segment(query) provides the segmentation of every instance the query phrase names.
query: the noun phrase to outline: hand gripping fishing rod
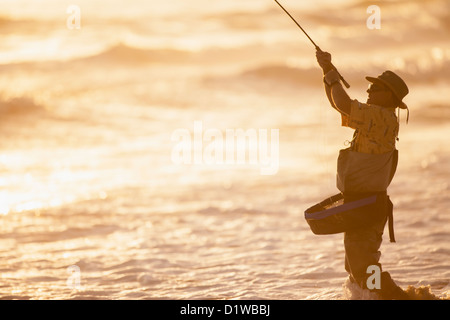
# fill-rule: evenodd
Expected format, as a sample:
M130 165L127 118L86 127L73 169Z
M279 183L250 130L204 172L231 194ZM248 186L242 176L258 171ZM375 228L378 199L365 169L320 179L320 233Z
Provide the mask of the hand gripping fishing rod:
M315 47L317 51L322 51L320 48L311 38L306 32L300 25L291 15L277 0L274 0L283 10L296 24L303 32ZM334 65L332 64L331 63L331 67L338 73L339 77L346 87L347 88L351 87L338 71Z

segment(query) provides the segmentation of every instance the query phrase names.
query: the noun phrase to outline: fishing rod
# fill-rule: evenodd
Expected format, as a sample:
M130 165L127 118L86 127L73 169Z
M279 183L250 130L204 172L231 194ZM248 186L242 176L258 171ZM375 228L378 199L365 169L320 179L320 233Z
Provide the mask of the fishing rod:
M292 16L277 0L274 0L283 10L296 24L303 32L315 47L316 49L317 50L322 52L322 50L320 48L312 39L307 33L301 26ZM346 88L349 88L350 86L348 83L342 76L338 71L336 67L331 63L331 67L338 73L339 77L344 84Z

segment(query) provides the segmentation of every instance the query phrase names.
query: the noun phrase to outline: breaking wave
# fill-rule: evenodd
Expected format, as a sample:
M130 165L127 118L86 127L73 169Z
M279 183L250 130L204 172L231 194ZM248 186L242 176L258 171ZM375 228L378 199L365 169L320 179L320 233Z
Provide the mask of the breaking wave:
M314 66L310 67L297 67L286 64L264 64L259 66L243 70L231 76L210 76L206 78L210 82L216 80L226 82L230 79L249 83L272 83L275 85L288 85L297 86L302 85L318 87L322 86L321 78L322 74L320 69ZM351 67L347 68L343 67L339 69L344 78L352 85L358 86L367 84L364 76L371 75L375 76L388 69L400 74L408 84L427 85L435 83L448 83L449 79L446 75L450 72L450 61L445 61L441 63L435 63L431 62L425 66L423 63L411 60L404 63L402 67L397 68L391 65L382 65L378 63L369 64L366 68L357 69Z
M0 114L2 117L16 115L22 115L42 111L46 110L46 108L38 103L32 98L25 96L18 96L20 97L6 98L0 98Z
M75 60L91 63L115 64L119 63L126 64L139 65L143 63L187 63L191 62L192 56L191 52L174 49L168 49L164 48L160 49L151 49L139 48L119 43L106 49L98 54Z

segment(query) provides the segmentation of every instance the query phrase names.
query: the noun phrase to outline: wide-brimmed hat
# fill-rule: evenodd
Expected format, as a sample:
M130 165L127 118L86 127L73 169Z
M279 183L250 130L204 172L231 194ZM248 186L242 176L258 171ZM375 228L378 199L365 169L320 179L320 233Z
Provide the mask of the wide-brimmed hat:
M387 70L380 75L376 78L367 76L366 78L369 82L376 83L380 83L384 85L390 89L396 97L401 102L399 107L403 109L407 109L406 104L401 100L410 92L406 84L398 75L391 71Z

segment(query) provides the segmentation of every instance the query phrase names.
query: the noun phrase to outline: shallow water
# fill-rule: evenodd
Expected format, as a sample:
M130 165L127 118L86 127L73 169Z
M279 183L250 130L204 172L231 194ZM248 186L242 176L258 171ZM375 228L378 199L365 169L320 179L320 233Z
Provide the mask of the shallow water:
M0 200L0 297L6 299L338 299L358 298L355 292L349 298L342 235L316 236L311 232L302 215L306 208L337 192L334 179L336 155L353 133L350 129L340 127L339 115L328 106L311 44L275 3L256 1L170 1L162 5L153 1L137 1L133 7L116 0L105 6L99 1L78 1L81 11L81 29L68 30L66 5L52 0L39 2L20 0L0 3L0 89ZM410 123L405 125L406 113L401 114L399 169L389 191L395 206L396 244L383 241L381 262L402 288L428 286L437 297L448 298L450 273L449 169L450 151L446 137L450 136L448 80L450 50L447 2L436 0L383 4L381 30L369 30L366 26L366 1L321 2L306 5L285 1L286 6L324 50L332 51L334 63L352 86L348 91L351 96L365 101L365 75L377 75L389 67L403 75L411 90L405 101L411 109ZM280 140L275 174L261 175L262 157L250 164L251 149L244 147L246 162L208 161L203 152L197 164L193 152L190 164L175 164L173 133L180 129L191 134L193 146L195 122L201 122L204 132L216 132L226 137L226 129L256 132L278 130ZM211 145L203 135L201 151ZM269 138L267 154L275 157Z

